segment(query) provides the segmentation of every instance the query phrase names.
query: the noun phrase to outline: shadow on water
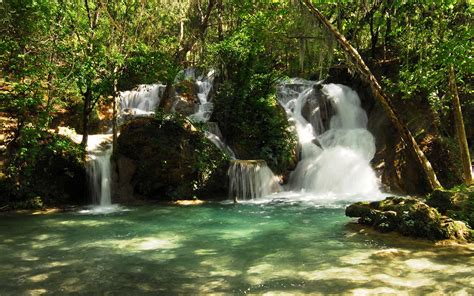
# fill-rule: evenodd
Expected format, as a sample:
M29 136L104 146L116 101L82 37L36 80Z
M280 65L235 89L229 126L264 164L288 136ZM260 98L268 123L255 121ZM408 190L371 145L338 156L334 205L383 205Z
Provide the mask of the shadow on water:
M355 292L390 293L401 291L421 293L473 293L473 248L466 248L410 246L406 243L390 243L382 238L370 239L364 236L354 235L345 226L349 220L343 216L343 209L324 209L308 208L295 205L233 205L212 204L195 207L137 207L130 211L104 215L87 215L75 213L65 213L40 216L0 217L0 258L2 262L0 289L0 295L77 293L82 294L155 294L160 292L176 294L217 293L233 293L238 294L271 292L304 293L351 293Z

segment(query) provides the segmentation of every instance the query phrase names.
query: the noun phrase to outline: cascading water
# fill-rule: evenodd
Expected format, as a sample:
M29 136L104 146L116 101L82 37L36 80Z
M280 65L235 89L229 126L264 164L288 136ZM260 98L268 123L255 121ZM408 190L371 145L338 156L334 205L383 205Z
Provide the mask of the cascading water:
M98 205L102 208L107 208L111 206L111 169L110 160L112 153L112 134L99 134L97 135L90 135L88 139L87 152L88 156L87 173L90 194L94 205Z
M210 118L212 114L213 108L213 103L208 101L209 94L211 90L215 74L215 70L211 70L206 76L202 76L197 79L196 82L198 86L198 94L197 94L199 101L198 109L196 113L190 115L190 119L196 122L207 122Z
M89 183L91 186L91 194L93 202L101 206L111 206L111 188L110 184L111 180L111 173L110 160L112 153L112 146L109 144L105 151L101 151L95 154L88 154L91 159L88 167L88 171Z
M289 190L311 193L317 196L325 195L335 198L353 199L379 195L379 183L374 172L369 164L375 153L375 144L373 136L366 128L368 119L365 112L360 106L360 100L356 92L344 85L334 84L322 85L318 83L300 80L294 80L287 84L279 85L278 99L285 109L290 121L294 123L300 144L300 160L295 170L290 177ZM327 100L334 113L328 124L328 111Z
M229 181L230 181L229 188L229 197L235 201L249 200L270 195L270 194L281 191L281 187L278 179L269 168L264 160L235 160L232 161L228 171Z
M87 172L91 196L94 204L99 205L98 212L102 212L113 211L111 196L111 157L113 149L112 144L111 133L108 134L90 135L88 141L87 149L89 162ZM119 119L123 120L128 116L132 117L153 115L156 108L164 91L165 85L159 84L141 85L134 90L121 92L119 96Z
M166 87L165 85L161 84L154 84L150 85L139 85L135 90L125 91L121 92L119 97L120 103L120 115L145 116L152 115L158 105Z

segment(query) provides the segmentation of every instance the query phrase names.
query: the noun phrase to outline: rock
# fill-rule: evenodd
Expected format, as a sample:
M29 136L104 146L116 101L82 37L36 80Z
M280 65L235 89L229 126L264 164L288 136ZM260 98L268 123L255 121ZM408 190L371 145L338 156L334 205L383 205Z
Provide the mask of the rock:
M112 186L113 193L112 191L114 201L125 203L133 200L134 195L134 190L132 182L133 177L136 170L136 166L133 160L126 157L122 155L118 155L113 163L114 166L112 170L113 174L112 179L113 177L114 186Z
M321 90L320 85L315 85L312 95L308 97L302 108L302 114L305 119L312 125L314 129L317 134L321 134L325 131L329 129L330 120L334 112L331 104L327 97L323 94Z
M194 113L195 113L196 105L194 101L190 100L189 100L185 97L178 96L175 101L173 107L173 111L188 116Z
M117 143L117 152L115 156L118 162L117 167L125 171L123 176L121 172L119 178L124 182L129 181L133 189L133 194L144 198L163 201L178 199L186 199L196 197L201 199L226 198L227 192L226 172L228 167L228 161L226 156L206 138L202 132L191 129L191 125L181 118L158 119L154 118L140 118L129 122L122 127Z
M451 197L452 193L446 191L440 190L434 190L427 202L428 205L435 208L441 213L445 214L447 210L451 208L452 206Z
M470 235L470 231L466 225L462 222L453 220L440 214L436 209L413 197L389 197L384 200L373 202L360 202L353 204L346 208L346 215L350 217L359 217L358 221L360 224L372 226L377 230L381 232L385 232L396 231L404 235L437 240L445 239L464 240L468 239Z

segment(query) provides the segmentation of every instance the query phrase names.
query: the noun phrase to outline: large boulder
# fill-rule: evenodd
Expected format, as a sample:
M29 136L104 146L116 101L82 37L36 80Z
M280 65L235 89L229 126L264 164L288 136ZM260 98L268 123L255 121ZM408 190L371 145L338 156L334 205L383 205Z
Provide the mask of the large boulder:
M120 190L115 193L115 199L126 200L131 193L136 197L161 201L166 200L196 198L204 199L217 198L225 198L227 194L226 177L226 171L228 167L228 158L205 137L204 133L195 130L185 119L166 115L167 118L139 118L128 123L122 127L115 157L117 175L116 179Z
M377 230L383 232L396 231L404 235L429 239L434 240L450 239L463 241L469 239L470 235L470 230L462 221L455 221L448 217L441 215L435 208L431 207L417 198L409 197L389 197L384 200L373 202L360 202L353 204L346 208L346 215L350 217L357 217L360 224L371 226Z

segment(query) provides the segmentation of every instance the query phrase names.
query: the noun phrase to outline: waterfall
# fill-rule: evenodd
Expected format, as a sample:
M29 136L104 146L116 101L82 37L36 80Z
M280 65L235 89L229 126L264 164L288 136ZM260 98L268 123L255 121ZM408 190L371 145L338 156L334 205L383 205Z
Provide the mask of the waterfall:
M370 164L375 152L375 139L367 129L367 114L360 106L360 99L355 91L346 86L337 84L330 84L324 85L319 83L301 80L293 80L289 83L280 85L278 89L278 98L281 105L285 108L290 122L294 123L300 146L300 160L296 168L290 175L289 189L319 195L326 195L352 197L359 195L366 195L379 194L379 182ZM328 109L333 109L331 118Z
M127 115L136 116L148 116L154 114L156 108L159 104L161 98L165 90L166 86L162 84L154 84L150 85L140 85L134 90L120 92L119 99L119 103L120 109L119 116Z
M110 160L112 153L112 146L109 144L105 151L100 151L93 154L88 154L91 159L88 164L87 173L89 180L90 188L90 192L92 197L93 203L102 206L111 206L111 171Z
M112 136L111 131L107 134L89 135L87 146L88 159L87 172L90 193L94 204L98 205L103 209L98 211L100 212L104 209L113 210L111 196L111 156L113 151L112 142ZM119 107L118 118L123 121L126 117L149 116L153 115L155 109L158 105L165 89L165 85L161 84L154 84L152 85L140 85L134 90L120 92L118 99L119 101Z
M270 195L270 194L281 191L281 187L278 179L269 168L264 160L235 160L232 161L228 171L229 181L229 197L235 201L248 200Z
M199 122L207 122L210 118L212 114L213 108L213 103L208 101L209 94L212 88L213 80L214 82L215 71L211 70L207 75L200 76L196 81L198 87L198 91L197 95L199 100L198 108L196 112L189 116L192 121Z
M89 191L94 205L98 205L102 207L106 207L111 205L111 169L110 160L112 153L112 134L99 134L97 135L90 135L88 139L87 148L87 175L89 187Z

